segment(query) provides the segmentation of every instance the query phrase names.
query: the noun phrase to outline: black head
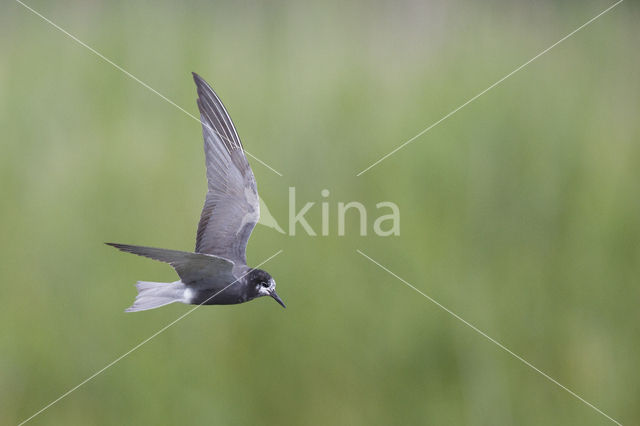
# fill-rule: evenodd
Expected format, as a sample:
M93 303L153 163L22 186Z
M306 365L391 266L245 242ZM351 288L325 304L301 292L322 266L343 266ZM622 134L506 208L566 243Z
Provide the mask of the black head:
M252 269L247 276L247 284L250 291L256 292L254 297L269 296L278 302L281 306L286 307L285 305L275 291L276 285L275 281L270 274L263 270L259 269Z

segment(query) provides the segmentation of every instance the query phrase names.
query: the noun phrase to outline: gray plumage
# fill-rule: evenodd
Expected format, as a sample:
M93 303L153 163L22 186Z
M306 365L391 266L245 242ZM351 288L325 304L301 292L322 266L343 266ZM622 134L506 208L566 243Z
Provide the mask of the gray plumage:
M253 173L245 156L241 142L230 118L219 98L203 79L194 73L194 77L198 90L198 105L200 110L204 141L205 160L207 173L208 190L198 229L196 241L196 252L208 253L225 257L235 262L239 261L246 264L245 250L249 237L259 218L259 203L256 183Z
M246 266L246 246L252 231L259 219L260 213L256 181L248 162L235 127L221 101L208 84L197 74L193 73L198 95L197 102L201 115L208 189L196 236L195 253L132 245L106 243L122 251L139 255L170 264L178 274L181 280L171 283L137 282L138 294L135 303L126 311L137 311L151 309L175 302L195 304L229 304L242 303L261 296L270 296L284 307L284 304L275 291L275 280L265 271Z

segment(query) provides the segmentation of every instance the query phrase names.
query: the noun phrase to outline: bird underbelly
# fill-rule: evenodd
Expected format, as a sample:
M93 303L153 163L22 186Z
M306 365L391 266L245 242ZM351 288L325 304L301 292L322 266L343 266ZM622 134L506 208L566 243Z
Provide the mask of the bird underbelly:
M190 302L193 305L226 305L243 303L249 301L250 299L230 287L224 290L214 289L199 289L195 291Z

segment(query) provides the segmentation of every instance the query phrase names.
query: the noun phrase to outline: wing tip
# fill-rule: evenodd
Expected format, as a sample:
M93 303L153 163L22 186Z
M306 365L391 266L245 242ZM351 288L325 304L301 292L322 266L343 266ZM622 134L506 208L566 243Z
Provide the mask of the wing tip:
M104 244L115 248L121 251L127 252L131 252L129 250L131 246L124 244L119 243L105 242Z
M195 72L192 72L192 76L195 83L198 89L198 94L201 95L200 91L208 90L212 90L210 86L206 81L205 79Z

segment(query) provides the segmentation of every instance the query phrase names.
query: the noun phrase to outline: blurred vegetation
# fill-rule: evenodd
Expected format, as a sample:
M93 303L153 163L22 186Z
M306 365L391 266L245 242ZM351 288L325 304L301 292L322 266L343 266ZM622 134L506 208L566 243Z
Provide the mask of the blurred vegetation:
M282 226L287 224L287 187L296 186L298 200L321 202L320 190L331 190L331 237L289 236L258 226L249 245L250 264L257 264L281 248L285 252L263 267L274 275L287 310L264 298L241 306L199 309L33 420L32 424L607 424L606 419L354 252L359 248L624 424L640 423L639 325L640 276L640 65L637 3L625 2L361 177L355 174L610 5L602 1L570 2L321 2L88 2L32 0L27 3L192 113L197 111L190 71L197 71L211 83L227 105L248 150L283 173L283 178L251 160L261 194ZM101 244L104 240L191 250L206 186L199 124L82 47L11 0L0 5L0 238L0 423L15 425L189 309L179 304L139 314L122 313L133 300L135 280L173 281L175 275L168 266L121 253ZM399 204L402 213L400 237L359 237L357 220L348 222L346 237L336 237L335 204L354 200L363 202L376 218L374 204L385 199ZM320 208L316 205L308 216L313 227L320 228Z

